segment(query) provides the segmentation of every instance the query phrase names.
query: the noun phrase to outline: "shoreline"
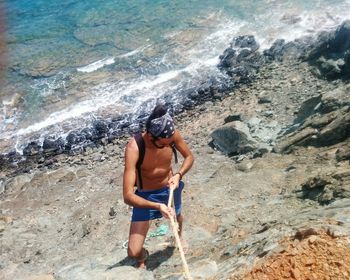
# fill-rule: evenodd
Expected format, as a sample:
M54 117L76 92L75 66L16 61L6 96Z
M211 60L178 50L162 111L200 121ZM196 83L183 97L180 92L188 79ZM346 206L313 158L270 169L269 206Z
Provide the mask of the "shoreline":
M259 47L253 36L246 35L235 37L231 43L231 48L227 48L220 57L220 63L216 66L227 76L223 81L218 77L214 77L210 83L205 82L203 86L195 89L185 90L185 94L178 94L181 96L185 96L181 102L175 105L171 103L171 96L164 96L165 103L170 105L169 108L170 113L175 116L187 111L197 111L197 107L208 101L222 100L242 86L253 82L260 67L278 60L286 54L288 55L289 49L297 48L297 53L291 54L294 56L302 56L307 50L315 44L316 38L311 39L306 37L300 38L292 42L286 43L283 40L277 39L270 49L260 52ZM143 128L148 112L143 110L148 107L146 101L138 116L117 116L108 120L98 119L91 123L91 125L79 130L70 131L65 138L52 136L46 136L43 140L33 139L24 144L21 153L14 151L0 154L0 159L1 169L6 168L17 168L16 165L25 165L31 162L42 162L51 159L60 154L75 155L83 153L87 150L95 149L105 145L112 144L128 137ZM249 49L248 56L244 49ZM235 61L231 61L233 56L235 57Z
M286 53L284 57L262 67L252 83L242 85L224 99L209 100L190 111L186 111L175 117L176 124L193 151L196 160L193 169L185 176L184 203L185 223L184 232L192 250L186 255L192 275L204 279L256 279L244 275L253 269L255 263L262 262L285 249L287 253L298 253L279 243L287 237L299 236L292 244L317 243L317 238L324 238L323 231L329 231L334 240L341 236L350 237L349 219L347 214L350 210L349 135L341 135L340 131L349 131L338 125L350 123L349 119L340 119L349 114L348 91L350 87L348 80L337 79L330 81L314 76L315 67ZM0 261L3 279L27 279L40 276L51 280L98 279L166 279L180 279L182 275L180 257L176 251L162 245L171 234L148 238L147 245L151 252L149 269L144 271L136 270L127 259L123 245L127 237L130 209L124 204L121 194L121 181L123 169L123 149L127 138L122 138L116 143L104 146L73 156L57 155L57 161L47 166L43 163L28 165L28 172L15 172L0 185L5 190L0 194L1 202L0 237L5 245ZM210 147L214 131L224 128L249 138L243 124L249 128L249 133L255 142L241 143L254 149L245 153L228 156L216 146ZM338 142L324 143L322 137L327 131L344 138L333 138ZM313 265L304 262L298 269L301 276ZM159 220L152 225L151 232L155 232L160 225L167 225L167 221ZM281 148L258 154L259 144L268 145L269 149ZM335 270L346 273L348 268L344 266L330 266ZM320 277L329 273L329 269L314 271ZM301 123L293 131L286 132L294 125L297 118ZM314 102L320 102L319 111L314 111ZM337 253L337 245L330 243L329 247ZM305 134L314 130L317 124L318 134ZM285 135L277 134L283 128ZM304 229L311 229L305 235Z

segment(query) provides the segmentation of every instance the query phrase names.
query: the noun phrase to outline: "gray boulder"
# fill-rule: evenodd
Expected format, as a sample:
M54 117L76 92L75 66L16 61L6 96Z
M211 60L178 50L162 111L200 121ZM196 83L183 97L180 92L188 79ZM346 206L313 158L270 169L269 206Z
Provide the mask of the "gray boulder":
M252 151L256 149L256 143L253 139L250 134L249 129L243 122L238 121L234 121L226 124L219 128L215 130L211 133L212 141L210 144L212 147L216 148L225 154L225 155L232 156L240 154L244 154Z
M274 151L279 153L290 152L294 146L313 146L318 147L334 145L348 139L350 135L350 106L347 90L337 90L318 96L313 97L305 101L301 106L294 123L299 125L294 125L287 129L284 135L278 139L277 143L274 148Z

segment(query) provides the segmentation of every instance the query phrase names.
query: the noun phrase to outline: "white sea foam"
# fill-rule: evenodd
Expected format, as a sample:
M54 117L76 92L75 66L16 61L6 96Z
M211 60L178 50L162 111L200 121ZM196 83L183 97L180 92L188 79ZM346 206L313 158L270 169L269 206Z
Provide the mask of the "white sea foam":
M45 119L29 126L18 130L15 134L16 137L22 136L39 131L56 124L66 122L71 119L82 118L84 115L93 113L105 107L116 104L128 106L129 110L136 111L139 105L151 98L157 98L166 92L168 92L171 87L176 88L176 80L175 85L170 82L175 79L180 75L184 73L190 75L196 72L206 66L210 66L217 62L215 57L211 60L207 60L203 62L199 62L193 63L186 67L178 70L173 70L154 76L140 78L129 81L123 81L117 84L102 84L94 88L94 98L74 104L63 110L52 113ZM3 135L2 139L12 137L11 133ZM131 101L132 104L128 104L128 97L134 97Z
M129 52L118 56L119 58L123 58L132 56L137 54L143 51L153 45L151 44L147 45L141 47Z
M111 58L107 58L100 60L97 61L90 64L89 65L77 68L77 71L80 72L89 73L97 70L105 66L106 65L110 65L115 63L115 60L112 56Z
M276 7L266 14L257 15L256 21L262 23L261 27L256 26L255 31L252 27L252 34L256 37L260 44L262 50L269 48L276 39L283 39L287 42L309 35L314 36L319 32L325 30L332 30L342 22L345 20L350 18L349 9L350 11L350 1L343 1L337 5L328 6L320 5L308 10L302 10L295 7L295 8L289 11L284 9L281 7Z
M63 110L52 113L45 119L15 132L8 132L0 137L10 138L14 136L24 136L31 133L41 131L48 127L54 126L75 119L82 119L87 115L112 105L125 107L125 112L136 112L144 101L161 97L164 93L175 92L184 85L191 85L200 80L205 80L210 71L217 71L216 66L219 61L219 56L229 44L233 37L240 35L254 35L259 43L262 50L270 47L274 40L281 38L290 41L305 35L312 35L321 30L334 28L345 19L349 18L350 1L342 1L338 4L327 7L314 7L308 10L303 10L298 8L288 11L281 5L270 1L271 9L264 13L254 15L254 18L247 21L238 20L221 14L221 22L217 27L215 31L199 42L191 49L181 54L186 62L181 68L172 70L152 76L141 76L137 78L119 81L112 84L101 84L92 89L91 99L73 104ZM138 54L151 46L150 44L121 55L115 58L111 57L100 60L83 67L76 68L80 72L89 73L108 65L115 63L117 58L127 58ZM163 54L161 62L171 69L175 63L173 53ZM282 16L299 18L294 21L283 20ZM178 30L163 37L170 38L176 36Z

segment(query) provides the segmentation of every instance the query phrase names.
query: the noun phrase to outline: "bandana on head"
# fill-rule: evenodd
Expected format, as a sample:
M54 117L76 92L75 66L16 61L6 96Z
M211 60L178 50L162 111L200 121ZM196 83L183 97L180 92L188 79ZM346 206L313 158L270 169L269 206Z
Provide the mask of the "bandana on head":
M154 137L161 138L170 138L175 133L175 129L173 120L170 115L167 112L166 114L158 118L151 120L150 124L149 131Z

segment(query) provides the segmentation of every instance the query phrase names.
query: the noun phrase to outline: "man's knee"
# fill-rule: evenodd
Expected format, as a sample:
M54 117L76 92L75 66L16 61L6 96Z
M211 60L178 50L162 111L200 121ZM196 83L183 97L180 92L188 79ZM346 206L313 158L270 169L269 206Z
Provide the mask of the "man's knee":
M176 216L177 222L180 222L178 223L183 222L184 218L182 214L180 214Z

